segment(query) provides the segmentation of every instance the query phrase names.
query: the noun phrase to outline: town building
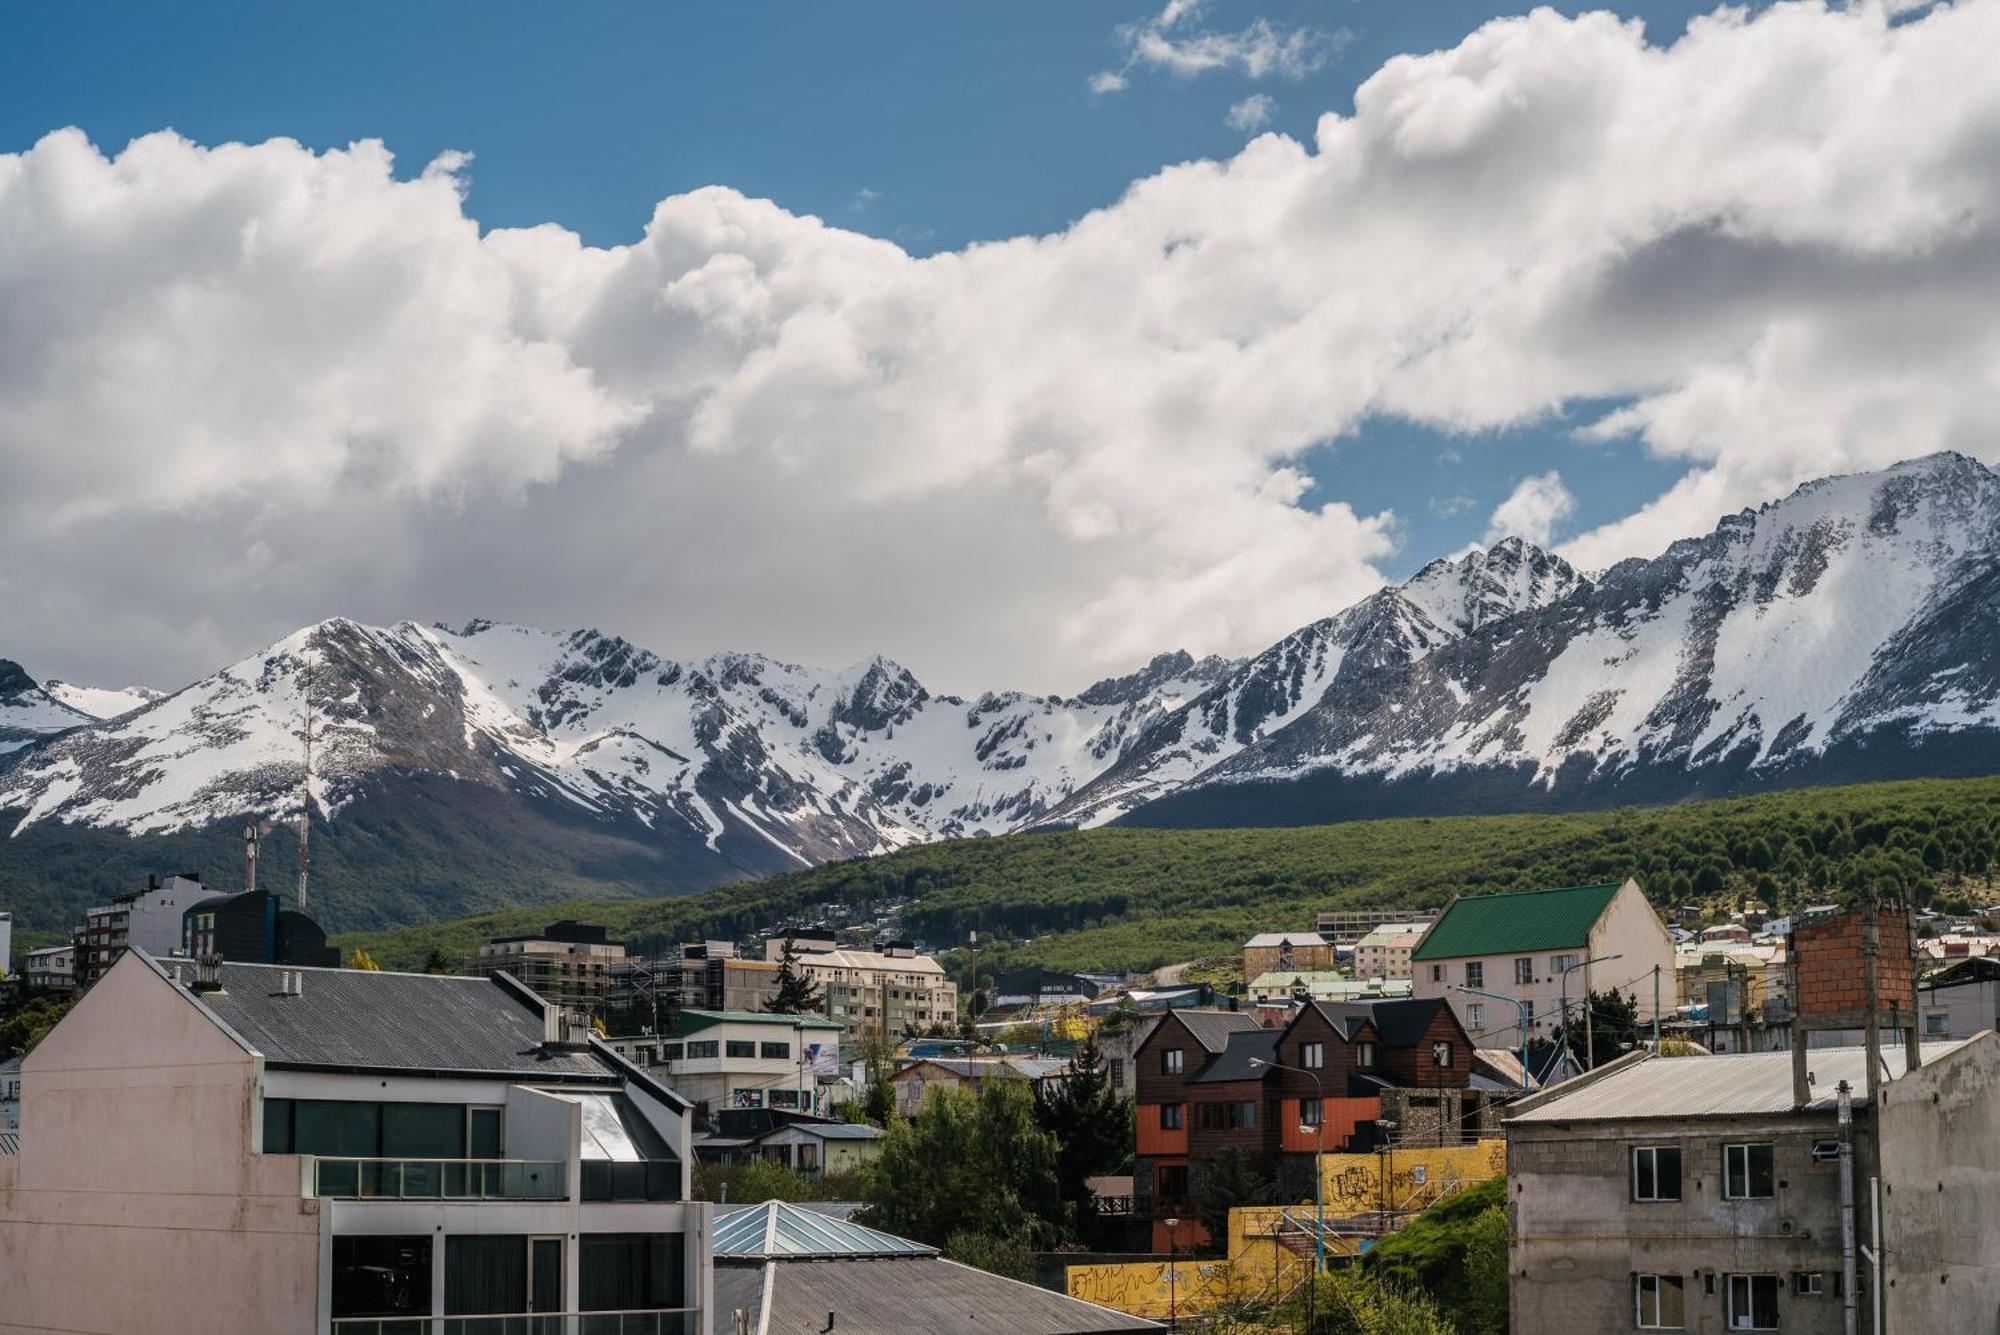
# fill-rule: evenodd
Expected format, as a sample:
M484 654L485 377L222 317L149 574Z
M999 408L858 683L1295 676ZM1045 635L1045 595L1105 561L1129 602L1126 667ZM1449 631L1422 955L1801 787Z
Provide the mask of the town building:
M1061 1335L1162 1329L1156 1323L944 1259L935 1248L801 1206L775 1201L717 1209L714 1235L716 1324L751 1335L798 1335L803 1332L832 1332L836 1335L988 1335Z
M786 1122L755 1138L749 1149L758 1157L784 1165L805 1178L816 1178L824 1174L838 1175L862 1171L880 1157L884 1132L873 1125L801 1120Z
M705 941L683 944L678 959L653 965L669 1012L685 1007L715 1011L750 1012L764 1010L777 995L779 964L740 956L734 943L725 941Z
M1190 1229L1191 1169L1233 1147L1266 1162L1281 1186L1311 1194L1311 1157L1326 1152L1373 1149L1392 1120L1398 1133L1428 1144L1460 1144L1497 1124L1493 1110L1504 1098L1472 1089L1473 1042L1443 999L1302 1005L1282 1029L1265 1028L1249 1014L1175 1011L1157 1026L1136 1054L1136 1204L1153 1221L1155 1248L1166 1250L1165 1218L1182 1216L1182 1229ZM1183 1240L1191 1245L1206 1240L1191 1233Z
M0 979L4 979L12 975L12 951L13 916L11 912L0 911Z
M0 1132L17 1132L19 1127L22 1058L15 1057L0 1063Z
M32 990L62 993L73 991L76 985L75 959L76 953L73 943L32 949L25 954L22 971L27 986Z
M551 1003L593 1014L602 1013L613 984L614 971L627 960L625 944L609 940L606 927L563 919L550 925L539 934L491 939L464 963L463 972L477 978L505 972Z
M908 1117L917 1112L932 1089L963 1090L976 1095L988 1080L1025 1080L1036 1086L1063 1078L1068 1066L1062 1059L1005 1056L1001 1057L927 1058L905 1065L890 1077L897 1114Z
M290 908L270 892L253 890L231 895L217 895L194 900L182 913L180 954L196 959L214 956L234 962L337 968L342 964L338 950L328 944L324 930L306 914Z
M891 1041L940 1025L956 1025L958 1018L958 991L935 958L918 954L909 942L889 942L879 951L822 947L824 939L795 939L794 968L819 989L824 1014L844 1025L846 1044L858 1048L864 1036L872 1034Z
M626 1313L624 1329L708 1335L710 1206L690 1200L690 1105L514 980L172 961L124 954L25 1060L20 1151L0 1161L0 1321L17 1330L284 1335L431 1330L578 1329L577 1313Z
M1543 1036L1560 1024L1563 1000L1576 1007L1593 991L1630 992L1642 1024L1674 1009L1676 983L1674 943L1634 880L1621 883L1463 897L1453 900L1413 953L1415 998L1445 998L1480 1047L1521 1047L1524 1038Z
M1094 998L1100 989L1082 976L1029 966L995 978L990 1005L995 1007L1016 1006L1059 1006L1085 1002Z
M1918 998L1922 1016L1922 1036L1925 1041L1969 1038L1983 1031L2000 1029L2000 960L1976 956L1953 962L1924 976L1919 983Z
M1252 1004L1287 1004L1306 1000L1339 1001L1374 999L1391 999L1410 996L1413 989L1409 978L1387 979L1380 977L1350 977L1342 973L1327 971L1290 972L1274 971L1249 980L1245 995Z
M1640 1051L1516 1104L1506 1121L1512 1326L1517 1331L1781 1331L1799 1335L1984 1329L2000 1306L2000 1234L1987 1225L2000 1211L2000 1038L1989 1032L1965 1043L1924 1045L1916 1068L1896 1046L1871 1063L1866 1048L1813 1048L1807 1055L1803 1095L1796 1089L1790 1052L1663 1058ZM1869 1095L1871 1069L1888 1071L1875 1099Z
M1316 932L1274 932L1255 935L1242 947L1243 978L1248 979L1268 972L1289 970L1314 971L1335 969L1339 961L1334 944Z
M763 1109L790 1113L823 1114L829 1110L821 1086L840 1077L842 1026L822 1016L682 1009L666 1036L643 1035L609 1040L615 1050L654 1072L697 1107L700 1121L708 1122L725 1110Z
M1421 932L1439 917L1440 910L1434 907L1428 909L1406 908L1379 908L1323 910L1316 915L1316 929L1320 935L1340 947L1352 947L1364 936L1392 924L1404 925Z
M1427 922L1388 923L1359 938L1353 945L1352 972L1357 979L1376 978L1408 980L1413 977L1412 955L1431 924Z

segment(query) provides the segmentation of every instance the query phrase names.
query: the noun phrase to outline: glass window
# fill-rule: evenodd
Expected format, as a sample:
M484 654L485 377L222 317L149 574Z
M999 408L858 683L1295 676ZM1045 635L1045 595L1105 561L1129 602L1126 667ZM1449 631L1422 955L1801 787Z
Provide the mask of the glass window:
M503 1144L504 1114L502 1109L495 1107L474 1107L469 1110L468 1158L497 1159L503 1157Z
M297 1100L294 1104L294 1152L329 1157L380 1157L380 1105L375 1103L325 1100Z
M671 1062L682 1060L684 1055L684 1045L680 1043L666 1043L661 1045L660 1049L662 1060Z
M1176 1103L1159 1105L1159 1123L1162 1130L1179 1130L1184 1128L1184 1118L1183 1105Z
M1728 1330L1775 1330L1779 1328L1778 1305L1778 1277L1774 1275L1729 1275L1726 1287L1726 1316Z
M1483 1004L1473 1003L1467 1006L1467 1028L1476 1031L1483 1029Z
M719 1044L715 1041L691 1041L686 1044L686 1057L691 1060L698 1059L712 1059L719 1056Z
M1941 1012L1935 1012L1925 1016L1925 1036L1942 1038L1948 1036L1949 1014Z
M516 1235L489 1235L455 1234L445 1237L445 1314L450 1315L516 1314L528 1311L527 1237Z
M1375 1043L1367 1041L1363 1041L1357 1045L1357 1066L1364 1069L1373 1067L1375 1063Z
M1521 957L1514 960L1515 983L1525 985L1533 983L1533 962L1531 957Z
M1430 967L1430 978L1432 982L1440 982L1444 981L1444 966L1441 964L1432 964Z
M1681 1151L1675 1147L1637 1147L1632 1152L1632 1200L1642 1202L1676 1202L1682 1199L1681 1174Z
M1162 1055L1162 1073L1168 1075L1177 1075L1183 1072L1184 1053L1181 1048L1171 1048L1164 1051Z
M1577 965L1578 957L1572 953L1553 955L1550 962L1551 972L1555 977L1560 978L1563 973Z
M1256 1127L1256 1120L1257 1106L1255 1102L1245 1101L1240 1104L1240 1124L1242 1128L1249 1129Z
M787 1042L761 1042L759 1055L764 1059L789 1060L791 1056L791 1045Z
M757 1055L757 1044L753 1041L729 1040L726 1045L726 1056L733 1059L749 1058L754 1059Z
M1483 962L1477 961L1471 961L1464 964L1464 982L1467 987L1482 987L1484 982L1483 973Z
M1769 1144L1737 1144L1724 1146L1724 1195L1726 1199L1754 1199L1769 1198L1774 1195L1774 1147Z
M430 1236L369 1236L337 1235L332 1239L331 1314L334 1318L382 1316L429 1316L431 1309L431 1272L432 1240Z
M1165 1165L1158 1168L1157 1183L1157 1195L1168 1200L1182 1200L1188 1195L1190 1171L1188 1165Z
M1319 1069L1323 1067L1323 1057L1324 1051L1323 1044L1319 1042L1310 1042L1302 1045L1300 1051L1300 1065L1306 1069Z
M288 1154L293 1152L293 1136L292 1123L293 1101L288 1099L274 1099L268 1098L264 1100L263 1119L263 1153Z
M381 1109L382 1158L455 1159L465 1158L466 1112L463 1104L387 1103Z
M683 1237L679 1234L584 1234L579 1241L579 1309L585 1311L626 1311L683 1307Z
M1643 1274L1635 1276L1635 1324L1641 1329L1681 1329L1684 1325L1684 1288L1681 1276Z
M1300 1099L1299 1108L1299 1121L1303 1127L1317 1127L1321 1124L1322 1106L1320 1098Z

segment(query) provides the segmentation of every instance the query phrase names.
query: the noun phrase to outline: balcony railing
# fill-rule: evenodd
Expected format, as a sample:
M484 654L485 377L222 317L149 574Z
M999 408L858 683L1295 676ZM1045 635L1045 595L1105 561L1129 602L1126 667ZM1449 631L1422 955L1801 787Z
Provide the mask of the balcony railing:
M333 1319L330 1335L457 1335L695 1335L700 1329L700 1308L634 1310L436 1317L365 1317Z
M312 1159L312 1194L321 1198L448 1201L509 1200L559 1200L567 1198L566 1166L560 1161L512 1160L335 1158L319 1157Z

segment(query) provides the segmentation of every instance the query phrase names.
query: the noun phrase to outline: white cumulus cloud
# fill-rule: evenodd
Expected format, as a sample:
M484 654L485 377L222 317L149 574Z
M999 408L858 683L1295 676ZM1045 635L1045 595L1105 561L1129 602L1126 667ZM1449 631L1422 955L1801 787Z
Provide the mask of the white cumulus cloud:
M1539 421L1581 401L1622 404L1582 434L1633 438L1686 473L1665 495L1565 547L1585 566L1652 550L1810 477L1948 447L2000 458L2000 198L2000 0L1968 0L1898 17L1876 4L1719 11L1664 48L1612 15L1536 13L1486 24L1452 49L1389 61L1306 141L1266 133L1231 158L1168 167L1065 229L923 257L721 187L665 198L632 245L597 249L556 225L484 232L464 211L461 158L401 180L381 144L316 153L290 141L205 147L162 132L110 153L68 130L0 159L0 649L64 679L175 682L316 615L506 617L549 625L600 624L674 655L739 645L825 662L888 650L946 690L1006 683L1060 690L1164 647L1248 651L1376 586L1396 520L1343 503L1345 470L1429 466L1343 450L1310 478L1301 458L1377 414L1468 432Z
M1557 470L1524 478L1491 514L1485 539L1489 544L1506 537L1517 537L1539 546L1548 546L1557 525L1572 515L1576 507L1575 498L1563 482Z
M1224 122L1231 128L1243 131L1256 130L1268 124L1275 113L1276 101L1268 95L1259 93L1251 95L1229 106Z
M1092 91L1100 94L1125 90L1134 68L1149 68L1182 79L1218 72L1233 72L1253 80L1274 77L1295 81L1320 70L1353 40L1351 32L1281 24L1259 17L1238 30L1216 30L1199 24L1205 5L1199 0L1170 0L1157 14L1141 21L1118 26L1113 37L1125 54L1119 69L1100 71L1089 79Z

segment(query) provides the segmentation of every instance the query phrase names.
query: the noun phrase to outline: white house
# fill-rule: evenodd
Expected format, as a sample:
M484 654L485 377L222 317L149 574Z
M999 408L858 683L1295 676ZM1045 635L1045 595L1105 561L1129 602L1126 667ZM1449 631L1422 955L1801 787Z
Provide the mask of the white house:
M504 975L486 979L155 959L138 949L124 954L25 1060L20 1153L0 1158L0 1316L9 1331L147 1332L151 1335L357 1335L448 1328L443 1319L548 1316L629 1313L622 1329L708 1335L710 1206L689 1200L689 1104ZM531 1328L526 1321L469 1320L447 1324L470 1335Z
M1412 954L1415 997L1446 997L1478 1047L1519 1048L1524 1013L1533 1035L1544 1035L1559 1024L1565 995L1580 1031L1583 1001L1593 991L1630 992L1643 1024L1654 1017L1656 991L1660 1013L1670 1015L1677 1004L1674 943L1635 880L1620 883L1462 897L1450 904Z

